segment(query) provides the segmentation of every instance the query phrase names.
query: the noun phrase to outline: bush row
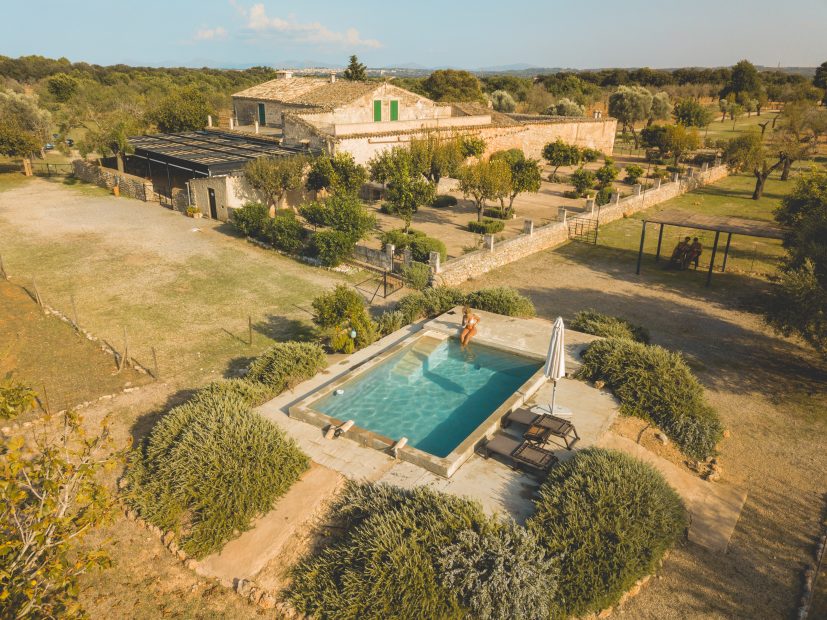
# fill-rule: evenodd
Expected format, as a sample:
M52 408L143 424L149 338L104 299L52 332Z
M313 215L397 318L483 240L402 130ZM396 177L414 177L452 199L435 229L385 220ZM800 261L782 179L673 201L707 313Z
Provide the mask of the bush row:
M512 209L495 206L483 209L483 214L485 217L504 220L508 220L512 218L514 212Z
M130 454L126 477L125 500L147 520L160 528L175 531L181 548L194 557L200 558L218 550L228 541L247 529L254 518L270 509L277 498L283 495L308 466L308 460L295 443L276 426L252 411L252 407L262 403L289 387L316 374L325 364L324 351L316 344L289 342L274 345L254 362L246 378L213 382L199 391L187 402L170 410L154 427L145 441Z
M423 318L433 318L459 305L468 305L476 309L509 316L528 317L535 316L536 312L531 300L509 287L495 287L483 289L466 294L458 289L450 287L432 287L420 292L411 293L400 299L396 309L402 316L405 325Z
M592 309L587 309L578 312L569 325L574 330L602 337L628 338L640 342L649 344L650 336L648 330L644 327L636 325L624 319L604 314Z
M295 566L289 597L299 611L312 616L334 619L379 618L473 618L488 620L562 618L611 606L640 578L654 571L657 563L686 528L686 513L678 496L651 466L618 452L589 449L553 469L543 485L532 516L525 527L485 515L477 503L422 487L410 490L379 484L349 484L332 509L332 520L344 527L339 537Z
M723 428L717 413L705 401L702 388L681 355L658 346L651 346L625 338L612 337L592 343L584 354L579 376L591 380L603 380L620 400L622 413L639 417L654 423L676 443L685 454L699 460L714 454L716 446L723 434Z

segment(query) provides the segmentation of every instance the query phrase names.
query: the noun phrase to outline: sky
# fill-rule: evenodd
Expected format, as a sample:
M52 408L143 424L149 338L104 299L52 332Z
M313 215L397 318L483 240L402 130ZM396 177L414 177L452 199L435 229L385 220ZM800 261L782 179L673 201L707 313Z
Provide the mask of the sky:
M254 65L283 66L297 61L342 66L353 53L370 67L404 66L478 68L520 65L564 68L718 66L731 65L743 58L768 66L817 66L827 59L827 0L610 0L522 0L518 3L499 1L424 0L390 1L324 0L287 2L272 0L0 0L0 54L13 57L32 54L102 64L235 67Z

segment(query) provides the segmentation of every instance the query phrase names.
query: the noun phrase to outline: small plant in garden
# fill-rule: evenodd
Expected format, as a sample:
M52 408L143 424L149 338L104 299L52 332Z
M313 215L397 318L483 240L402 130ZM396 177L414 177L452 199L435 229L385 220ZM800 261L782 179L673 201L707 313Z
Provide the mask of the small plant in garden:
M635 164L632 164L625 167L625 181L628 183L633 185L637 183L639 179L643 176L644 172L643 168Z
M468 230L473 233L482 234L494 234L500 232L504 229L505 223L501 220L497 220L489 218L484 218L480 221L472 221L468 222Z
M596 171L595 175L601 187L607 187L617 178L619 171L617 167L607 159L603 166Z
M377 321L377 329L380 336L385 336L404 327L407 323L411 322L405 320L405 316L400 310L384 311L379 317Z
M552 469L540 490L540 497L535 504L535 513L526 524L549 554L560 558L557 599L561 604L560 617L581 616L613 606L638 579L652 573L665 552L672 547L685 530L687 523L686 512L678 495L655 469L646 463L619 452L588 448Z
M290 254L298 253L303 246L305 230L300 221L297 219L292 211L287 210L278 212L274 218L268 218L264 225L261 235L265 241L277 249Z
M543 157L550 165L554 167L552 175L556 175L560 166L572 166L576 165L581 161L582 155L580 148L575 145L567 144L563 140L558 138L556 141L545 145L543 149Z
M679 446L684 453L694 459L702 460L715 453L716 446L723 434L723 428L717 413L706 403L701 386L690 370L682 356L658 346L651 346L625 338L610 338L592 343L583 355L583 364L578 373L581 378L604 381L621 402L621 412L625 415L633 415L654 423Z
M650 339L648 330L644 327L636 325L624 319L604 314L592 309L586 309L578 312L569 324L572 329L586 333L603 337L626 338L648 344Z
M432 206L436 208L444 208L458 205L457 204L457 200L454 196L448 195L439 195L433 200Z
M586 163L594 162L605 156L602 152L596 149L590 148L586 148L582 149L581 153L582 161Z
M311 239L311 247L314 253L323 265L331 267L337 266L352 255L356 242L351 236L346 233L337 230L329 229L325 229L315 232Z
M429 285L431 274L431 270L428 264L417 262L413 262L411 265L403 267L402 272L403 277L408 286L416 290L423 290Z
M581 167L570 176L570 181L579 196L583 196L594 187L596 180L594 172Z
M246 376L247 383L256 386L263 386L274 396L314 376L327 364L322 346L314 343L296 342L283 342L274 344L257 357L251 365ZM251 405L258 405L256 392L251 392L249 387L235 387L231 384L221 389L228 390L243 391L250 400Z

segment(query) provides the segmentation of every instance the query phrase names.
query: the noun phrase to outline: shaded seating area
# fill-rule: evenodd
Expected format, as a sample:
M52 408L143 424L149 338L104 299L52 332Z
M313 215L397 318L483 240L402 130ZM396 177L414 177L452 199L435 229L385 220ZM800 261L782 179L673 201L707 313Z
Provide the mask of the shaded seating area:
M481 455L488 459L492 453L511 461L514 467L525 467L540 472L547 472L558 460L553 452L527 440L519 440L503 434L498 434L493 438L486 441L480 449Z
M777 239L783 239L786 233L785 229L770 222L727 216L710 215L670 209L649 215L642 220L641 236L636 270L636 274L640 275L647 225L651 223L659 225L658 237L655 261L659 261L661 252L664 227L668 226L711 231L715 233L706 281L706 286L710 286L718 250L721 232L727 235L720 272L725 271L732 238L736 234L747 236Z
M502 425L505 429L513 423L529 427L522 437L528 441L544 445L553 437L562 439L567 449L571 450L573 446L580 438L574 425L568 420L549 414L539 414L529 408L521 407L507 414L502 421Z

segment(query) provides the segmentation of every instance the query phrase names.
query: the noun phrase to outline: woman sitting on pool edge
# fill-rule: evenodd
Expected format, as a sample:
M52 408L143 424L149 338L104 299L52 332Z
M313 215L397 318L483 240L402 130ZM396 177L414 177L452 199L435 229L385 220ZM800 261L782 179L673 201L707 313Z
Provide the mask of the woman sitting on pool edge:
M477 334L477 325L480 321L480 317L472 313L469 307L465 305L463 312L463 321L462 325L463 327L460 337L461 346L467 345L471 338Z

